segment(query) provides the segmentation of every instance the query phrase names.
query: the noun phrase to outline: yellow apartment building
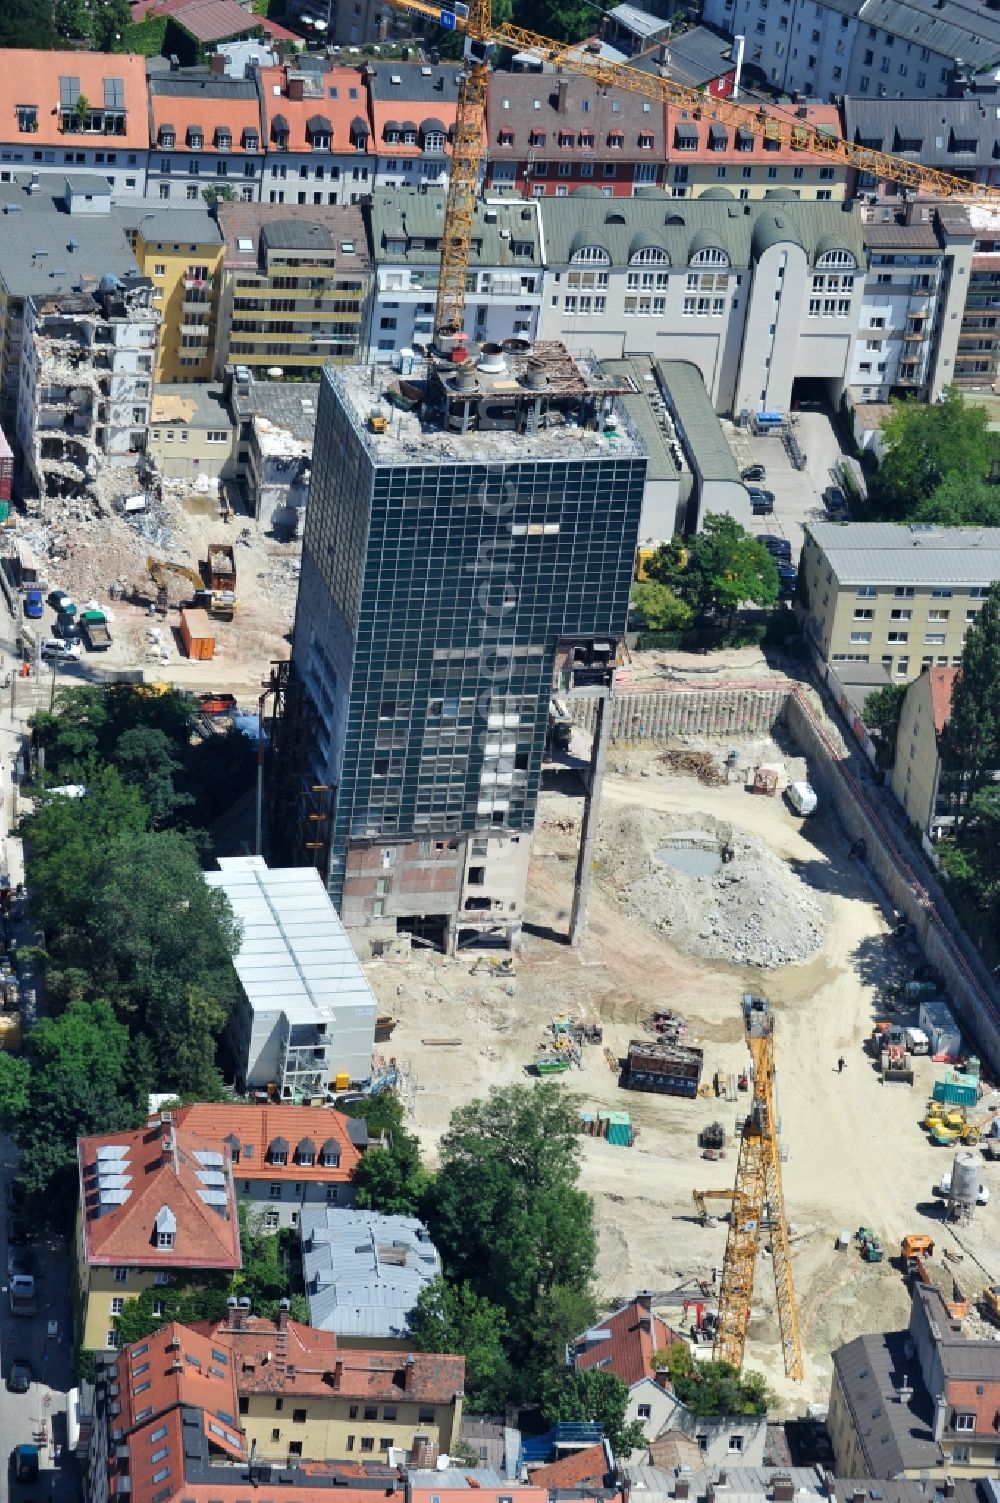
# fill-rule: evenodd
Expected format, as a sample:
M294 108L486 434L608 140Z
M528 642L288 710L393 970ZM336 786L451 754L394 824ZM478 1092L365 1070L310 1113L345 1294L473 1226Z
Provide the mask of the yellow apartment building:
M140 215L135 230L135 254L143 272L154 284L154 302L162 319L155 375L156 384L210 381L217 368L217 339L223 244L219 227L207 208L181 206Z

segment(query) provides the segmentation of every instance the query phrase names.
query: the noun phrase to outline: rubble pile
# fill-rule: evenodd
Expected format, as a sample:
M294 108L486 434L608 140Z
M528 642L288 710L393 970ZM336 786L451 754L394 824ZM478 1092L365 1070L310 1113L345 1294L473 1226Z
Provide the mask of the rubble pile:
M611 812L600 824L597 869L600 882L620 902L628 917L663 935L680 950L700 958L767 970L808 960L822 944L826 921L822 903L808 886L761 841L709 817L699 815L699 829L693 832L690 819L636 809ZM663 860L664 849L719 854L717 871L702 876L675 869Z

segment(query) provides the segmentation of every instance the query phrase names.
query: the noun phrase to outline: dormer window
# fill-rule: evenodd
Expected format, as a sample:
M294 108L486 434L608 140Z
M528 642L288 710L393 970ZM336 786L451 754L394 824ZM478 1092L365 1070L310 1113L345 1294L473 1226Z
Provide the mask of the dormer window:
M188 148L194 150L202 150L204 146L204 134L202 128L198 126L191 126L187 128L186 139Z
M402 144L413 146L417 144L417 132L415 127L405 127L401 133L402 139Z
M277 1137L269 1144L268 1155L269 1162L273 1165L282 1166L287 1165L289 1145L283 1137Z
M501 129L499 133L498 142L501 147L512 147L514 143L514 133L512 129Z
M638 145L641 150L652 150L654 145L654 135L650 132L639 132Z
M531 131L529 135L529 144L534 147L544 147L546 143L546 132L535 129Z
M170 149L174 148L176 140L176 135L175 128L171 125L164 124L159 127L158 136L158 144L161 148Z
M252 128L244 128L242 135L242 146L245 151L255 152L259 151L259 134L257 130Z
M217 150L228 152L232 149L232 136L230 128L220 126L215 128L214 137L214 145Z
M332 1168L339 1167L340 1159L340 1146L336 1139L330 1138L324 1142L321 1152L321 1162L323 1167Z
M153 1245L159 1250L173 1250L175 1246L176 1230L176 1218L168 1206L164 1205L160 1209L154 1221L153 1232Z
M315 1143L309 1138L303 1138L299 1143L296 1150L296 1160L299 1165L305 1167L312 1167L315 1162Z
M17 105L16 111L18 131L24 133L36 133L38 128L38 108L34 105Z
M401 128L398 122L390 120L385 123L383 132L385 141L389 144L399 144Z
M289 127L287 119L282 114L276 114L272 120L271 131L272 139L277 149L287 150L289 142Z
M308 143L313 150L329 150L332 139L333 129L332 124L328 118L321 115L314 115L307 120L306 127L306 132Z
M368 147L369 130L367 122L361 117L356 117L351 121L350 134L351 140L356 150L366 151Z
M439 153L444 151L446 137L444 130L425 130L423 136L423 148L425 152L434 153Z
M240 1140L236 1134L228 1134L224 1140L230 1151L232 1163L235 1165L240 1162L241 1149Z

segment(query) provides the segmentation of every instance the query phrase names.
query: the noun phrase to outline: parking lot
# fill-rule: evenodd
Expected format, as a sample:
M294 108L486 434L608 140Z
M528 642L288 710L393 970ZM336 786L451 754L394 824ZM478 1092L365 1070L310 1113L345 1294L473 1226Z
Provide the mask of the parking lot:
M774 514L754 518L753 531L786 538L790 544L793 563L797 563L803 542L803 529L806 522L826 519L822 498L823 490L835 483L833 467L843 454L828 412L820 410L806 410L791 413L795 435L807 461L803 471L795 470L779 436L775 434L757 436L735 428L725 419L722 424L741 470L751 464L763 464L766 471L765 488L774 492Z

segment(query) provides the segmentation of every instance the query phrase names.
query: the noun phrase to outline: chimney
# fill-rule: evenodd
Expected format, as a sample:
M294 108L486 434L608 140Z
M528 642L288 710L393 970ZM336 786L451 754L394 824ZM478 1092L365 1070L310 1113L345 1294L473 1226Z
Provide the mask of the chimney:
M212 74L216 76L224 76L226 67L226 58L224 53L218 52L211 56L210 62Z
M279 1303L276 1324L279 1332L283 1332L286 1330L290 1306L290 1301L286 1298L282 1298Z
M300 76L291 76L287 78L287 96L290 101L302 101L304 98L304 79Z
M948 1410L947 1398L943 1395L938 1395L935 1400L935 1409L933 1435L935 1440L939 1442L943 1439Z
M568 80L561 78L557 82L557 112L561 115L567 114L568 94Z
M794 1487L790 1476L783 1473L774 1475L773 1484L773 1495L774 1503L792 1503L794 1496Z
M956 1487L954 1479L950 1476L945 1476L943 1484L943 1496L947 1499L951 1499L955 1497Z
M426 1469L436 1468L439 1453L437 1443L429 1436L422 1434L414 1434L411 1452L411 1463L414 1467Z
M688 1477L678 1477L675 1482L674 1497L678 1500L687 1500L689 1496L690 1486Z
M651 1312L652 1298L652 1293L648 1290L639 1290L635 1297L635 1303L639 1310L647 1313Z

